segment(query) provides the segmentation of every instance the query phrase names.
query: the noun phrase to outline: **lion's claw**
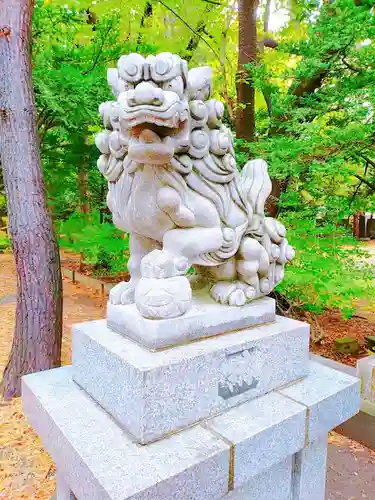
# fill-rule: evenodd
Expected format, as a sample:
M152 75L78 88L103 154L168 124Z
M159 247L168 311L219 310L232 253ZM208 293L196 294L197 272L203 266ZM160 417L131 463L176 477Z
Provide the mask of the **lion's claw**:
M211 295L214 300L222 304L228 304L231 306L241 306L248 302L254 298L256 294L255 288L241 281L234 282L220 281L213 286L211 290Z
M109 296L109 302L114 305L125 305L134 303L135 287L133 283L130 281L128 282L121 282L113 287L110 291Z
M156 278L158 279L184 275L189 266L187 258L182 257L178 257L166 251L156 249L149 253L142 259L141 268L142 277L151 279Z

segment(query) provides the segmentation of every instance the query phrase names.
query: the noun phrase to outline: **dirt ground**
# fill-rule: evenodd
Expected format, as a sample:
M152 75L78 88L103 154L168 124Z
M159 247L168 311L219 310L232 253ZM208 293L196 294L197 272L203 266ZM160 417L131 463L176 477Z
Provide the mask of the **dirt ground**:
M357 360L367 355L367 351L365 345L365 336L375 336L375 313L373 312L371 317L363 317L353 316L346 320L341 317L340 313L332 311L323 313L315 319L324 335L322 341L318 343L311 343L310 350L315 354L326 357L351 366L356 366ZM334 344L335 339L347 336L357 339L361 347L357 355L343 355L336 352Z
M39 439L23 417L20 399L15 399L9 402L0 401L0 498L8 500L28 499L49 500L54 493L55 486L54 477L54 467L49 456L43 447ZM64 281L64 326L62 356L63 364L69 364L71 360L71 327L75 323L104 317L105 301L97 293L73 284L68 281ZM0 254L0 377L7 361L11 346L14 320L16 283L13 259L11 255Z
M364 499L375 500L375 453L354 441L348 439L336 433L331 433L329 438L327 475L326 488L326 500L360 500Z
M20 398L8 402L0 400L0 498L8 500L28 499L49 500L54 493L55 485L55 468L50 458L36 435L23 417ZM375 499L375 453L353 441L333 433L330 436L327 483L327 500L346 500ZM71 328L74 323L105 317L105 300L98 293L64 280L64 326L62 359L64 364L69 364L71 360ZM13 332L16 284L14 263L11 255L0 254L0 378L10 351ZM339 316L329 316L320 319L327 330L329 339L343 330L343 335L351 334L362 335L370 326L360 323L355 318L352 325L343 321ZM345 361L353 365L353 359Z

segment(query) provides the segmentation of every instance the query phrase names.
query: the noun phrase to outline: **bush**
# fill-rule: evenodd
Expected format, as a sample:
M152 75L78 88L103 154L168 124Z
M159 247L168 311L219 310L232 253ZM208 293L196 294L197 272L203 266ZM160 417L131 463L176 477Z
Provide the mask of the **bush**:
M315 220L299 219L297 214L282 217L282 221L288 229L288 239L296 250L296 258L287 267L284 279L276 289L290 304L319 314L325 309L335 309L340 311L348 318L355 310L355 304L357 300L372 300L375 293L373 273L366 261L367 254L360 246L358 242L344 229L331 224L325 224L321 227Z
M83 258L83 263L93 265L96 275L115 275L123 272L127 270L127 261L129 256L128 247L129 240L127 235L117 229L113 224L108 222L100 223L100 215L98 211L88 214L75 213L66 220L60 223L59 232L59 239L60 247L80 254Z
M0 253L2 253L10 250L10 244L9 239L7 233L0 230Z

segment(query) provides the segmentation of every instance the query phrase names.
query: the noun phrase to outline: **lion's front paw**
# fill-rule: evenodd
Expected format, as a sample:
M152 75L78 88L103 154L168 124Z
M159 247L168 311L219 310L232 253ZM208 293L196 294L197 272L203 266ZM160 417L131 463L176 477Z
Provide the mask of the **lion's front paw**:
M184 275L189 266L188 260L183 257L177 257L167 251L155 249L143 258L141 264L141 269L142 277L151 279L154 278L158 279L167 278Z
M243 282L238 281L236 282L232 282L220 281L213 286L211 290L211 295L214 300L222 304L228 304L231 306L241 306L255 298L256 292L255 288Z
M110 291L109 296L109 302L114 305L123 305L130 304L134 303L135 299L135 285L130 281L128 282L121 282L113 287Z
M190 308L192 295L191 288L188 279L184 276L177 276L165 279L145 278L141 278L137 286L135 295L137 308L144 317L152 319L161 319L178 317L182 315Z

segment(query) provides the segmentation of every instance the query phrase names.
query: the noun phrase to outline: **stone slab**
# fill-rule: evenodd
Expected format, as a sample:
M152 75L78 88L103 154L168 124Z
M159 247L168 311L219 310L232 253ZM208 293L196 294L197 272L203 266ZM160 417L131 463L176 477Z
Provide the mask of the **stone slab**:
M75 271L72 270L68 268L64 267L61 268L62 276L72 280L73 282L74 280Z
M361 359L357 361L357 374L361 381L361 395L363 399L369 402L371 408L371 403L375 404L375 355L371 355Z
M310 370L309 377L286 388L280 390L280 394L284 395L292 400L304 405L309 408L308 425L308 440L312 442L318 439L356 414L360 408L360 380L357 378L327 367L321 364L310 361Z
M273 392L235 408L218 417L208 421L205 426L232 444L234 448L234 487L238 488L245 484L250 478L259 475L300 450L304 447L306 430L306 407L287 399L279 394Z
M275 321L275 300L268 297L262 298L241 307L223 305L216 302L206 294L202 296L197 293L193 299L191 308L182 316L175 318L154 320L144 318L139 312L135 304L125 305L115 305L108 303L107 308L107 316L108 326L115 331L153 350L187 343L195 340Z
M28 419L40 437L73 494L80 500L126 500L216 500L228 492L229 470L229 446L217 437L200 426L188 429L167 439L145 446L136 443L115 423L113 419L71 380L72 367L64 367L23 377L23 409Z
M214 416L228 409L307 375L308 363L309 328L307 324L278 316L275 323L231 333L167 350L152 353L138 344L108 329L104 320L85 323L73 326L73 378L84 389L132 435L141 443L146 443L201 420Z
M65 481L64 477L62 475L59 471L57 471L56 476L56 495L54 500L77 500L76 498L69 487Z
M327 434L312 443L306 448L297 453L294 458L292 482L293 500L325 500L326 471L327 453Z
M250 479L246 484L239 488L237 488L226 495L222 500L291 500L291 487L292 465L292 457L289 457L280 463Z

